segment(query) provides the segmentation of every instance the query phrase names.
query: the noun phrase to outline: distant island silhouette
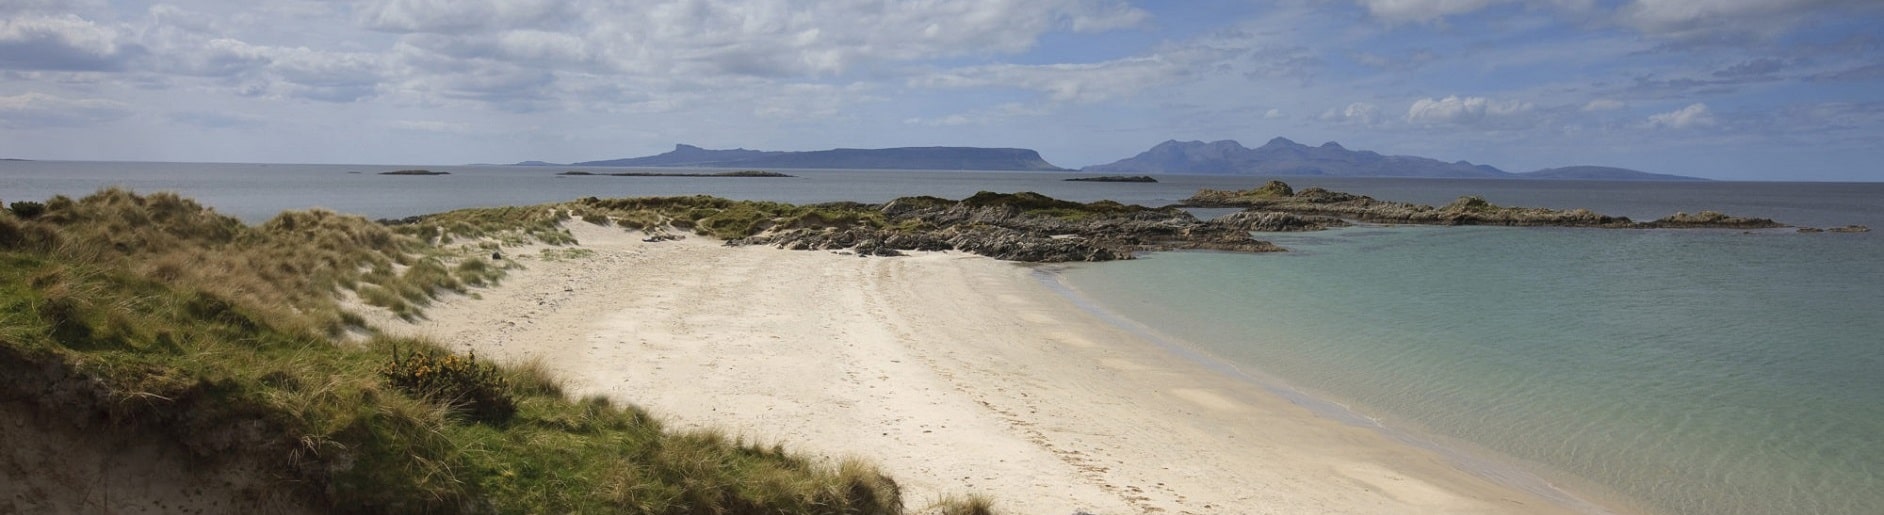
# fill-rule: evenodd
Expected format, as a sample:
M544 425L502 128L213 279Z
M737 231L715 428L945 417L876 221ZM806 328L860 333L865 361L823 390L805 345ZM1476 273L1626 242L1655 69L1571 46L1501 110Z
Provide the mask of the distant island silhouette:
M758 178L790 178L795 176L776 172L753 170L745 170L743 171L703 173L668 172L637 172L599 173L584 171L568 171L556 174L560 176L604 176L627 177L735 177Z
M1660 181L1700 181L1705 179L1675 175L1657 174L1615 167L1581 166L1554 168L1525 173L1510 173L1492 166L1463 161L1447 162L1419 156L1386 155L1364 150L1350 150L1335 142L1310 147L1278 136L1256 149L1246 148L1235 140L1208 141L1165 141L1135 156L1111 163L1085 167L1080 171L1111 173L1172 173L1274 176L1383 177Z
M567 166L618 167L758 168L815 169L940 170L1047 171L1066 170L1045 161L1035 150L1012 148L943 147L915 147L872 149L854 149L844 148L807 152L762 151L742 149L717 150L679 144L672 151L651 156L571 163ZM538 161L524 161L517 166L564 166Z
M1351 150L1334 141L1311 147L1279 136L1258 147L1249 149L1235 140L1203 141L1164 141L1132 157L1079 169L1083 172L1118 174L1187 174L1265 176L1375 177L1638 181L1702 181L1707 179L1604 166L1578 165L1514 173L1493 166L1462 161L1447 162L1421 156L1387 155L1367 150ZM688 168L1047 171L1073 171L1048 163L1036 150L1020 148L945 147L909 147L874 149L841 148L815 151L772 151L744 149L710 149L678 143L673 150L655 155L563 164L535 160L518 162L510 166L546 166Z

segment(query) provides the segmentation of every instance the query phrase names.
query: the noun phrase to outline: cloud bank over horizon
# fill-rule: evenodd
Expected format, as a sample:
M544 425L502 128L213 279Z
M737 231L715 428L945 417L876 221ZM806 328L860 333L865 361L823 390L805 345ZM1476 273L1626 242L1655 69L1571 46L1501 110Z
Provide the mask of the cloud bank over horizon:
M172 1L0 0L0 157L47 159L426 164L604 159L660 153L677 143L776 150L943 145L1028 147L1059 165L1077 167L1125 158L1167 139L1338 141L1351 148L1493 164L1513 172L1586 163L1723 179L1884 180L1884 44L1884 4L1863 0L1378 0L1165 3L1091 0L925 2L846 0L825 2L666 0L176 0Z

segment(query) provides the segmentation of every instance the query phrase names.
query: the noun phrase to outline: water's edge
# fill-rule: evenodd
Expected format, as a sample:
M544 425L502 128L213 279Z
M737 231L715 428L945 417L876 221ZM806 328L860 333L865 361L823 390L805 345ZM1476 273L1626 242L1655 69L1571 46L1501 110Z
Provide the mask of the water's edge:
M1559 472L1537 472L1548 468L1538 464L1520 464L1521 460L1464 442L1426 434L1386 423L1382 419L1365 414L1346 404L1304 391L1281 378L1252 367L1231 362L1181 339L1164 334L1149 326L1114 311L1066 280L1060 271L1076 265L1022 265L1032 269L1032 276L1043 286L1078 308L1113 326L1131 333L1160 350L1182 358L1210 371L1255 387L1265 394L1274 395L1324 418L1352 426L1366 428L1391 440L1436 454L1455 468L1504 486L1526 492L1571 510L1592 515L1651 514L1640 502L1634 502L1583 479ZM1545 474L1562 479L1551 481ZM1559 486L1572 481L1576 486Z

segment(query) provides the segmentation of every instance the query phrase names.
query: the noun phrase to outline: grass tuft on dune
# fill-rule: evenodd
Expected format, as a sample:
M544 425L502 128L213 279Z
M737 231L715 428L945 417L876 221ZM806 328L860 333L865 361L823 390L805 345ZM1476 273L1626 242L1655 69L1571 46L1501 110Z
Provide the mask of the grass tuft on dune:
M402 316L417 317L437 293L494 284L511 265L486 259L494 248L530 242L574 243L560 225L571 211L543 206L453 212L394 227L320 210L288 212L253 227L175 195L107 189L82 199L56 197L24 214L0 209L0 399L31 404L43 415L69 423L172 443L205 465L239 458L266 462L276 481L315 510L351 512L902 513L903 501L896 483L872 465L854 460L827 466L776 446L753 445L712 431L672 432L638 408L599 398L573 400L539 362L500 367L454 358L434 341L380 336L336 300L348 293ZM396 356L432 355L425 367L461 367L444 381L476 381L465 388L413 389L388 380ZM730 205L690 221L741 231L750 218ZM973 498L929 508L948 513L987 513L987 500ZM507 402L501 417L466 407L472 392ZM777 206L755 206L770 215Z

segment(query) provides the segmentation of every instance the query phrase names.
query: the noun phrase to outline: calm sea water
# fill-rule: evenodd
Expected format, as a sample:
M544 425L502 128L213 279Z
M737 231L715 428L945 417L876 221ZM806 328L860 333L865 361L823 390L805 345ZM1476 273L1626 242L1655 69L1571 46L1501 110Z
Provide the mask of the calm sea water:
M1345 404L1388 427L1514 457L1547 479L1574 484L1586 480L1661 512L1697 514L1884 513L1884 275L1878 239L1775 233L1477 228L1362 228L1277 240L1296 252L1262 256L1198 253L1163 253L1138 261L1082 266L1063 272L1068 281L1109 309L1242 367L1249 367L1317 397Z
M1884 234L1797 234L1789 232L1395 227L1359 227L1328 232L1265 236L1293 250L1285 254L1159 253L1134 261L1074 266L1057 272L1059 279L1090 303L1273 383L1353 410L1390 431L1458 455L1517 467L1555 483L1621 497L1655 511L1685 514L1884 513L1884 262ZM1111 199L1154 206L1174 202L1201 187L1245 189L1261 179L1170 175L1157 184L1066 183L1053 173L799 171L790 179L555 177L568 168L430 167L453 175L430 177L377 176L386 166L0 162L0 200L84 194L106 185L179 192L254 223L285 209L322 207L374 217L400 217L465 207L527 204L583 197L695 194L792 202L879 201L916 193L958 198L980 190L1037 192L1077 200ZM1806 225L1866 224L1884 231L1884 184L1764 183L1640 183L1292 178L1295 187L1319 186L1389 199L1442 204L1462 194L1482 194L1496 204L1581 208L1642 219L1709 209Z

